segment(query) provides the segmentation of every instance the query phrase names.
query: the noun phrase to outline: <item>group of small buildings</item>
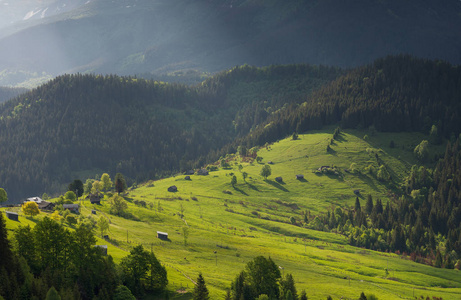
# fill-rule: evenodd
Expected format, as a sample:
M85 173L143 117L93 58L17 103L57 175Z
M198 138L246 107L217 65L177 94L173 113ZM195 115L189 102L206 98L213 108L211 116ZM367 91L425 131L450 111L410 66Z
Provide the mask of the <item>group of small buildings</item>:
M32 198L28 198L22 202L24 203L24 204L28 202L35 202L40 210L49 211L55 210L54 209L55 205L54 203L43 200L39 197L30 197Z

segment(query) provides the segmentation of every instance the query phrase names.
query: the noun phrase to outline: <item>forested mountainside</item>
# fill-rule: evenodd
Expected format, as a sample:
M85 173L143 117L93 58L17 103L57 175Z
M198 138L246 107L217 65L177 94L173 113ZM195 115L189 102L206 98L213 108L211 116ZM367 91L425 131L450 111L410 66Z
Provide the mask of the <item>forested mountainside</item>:
M25 93L27 90L23 88L16 88L4 87L0 87L0 103L4 102L22 93Z
M201 72L217 72L245 63L261 66L273 64L307 63L347 67L353 67L365 64L385 55L405 53L425 58L445 60L458 65L461 61L461 39L459 33L461 29L461 4L458 0L428 1L387 1L295 0L260 1L250 0L200 0L196 1L132 0L116 1L108 0L78 1L74 9L50 14L55 4L69 1L53 1L43 18L39 18L45 9L43 5L38 7L33 18L16 22L9 27L0 31L0 69L8 72L27 71L29 78L77 72L91 72L117 74L121 75L142 73L165 74L180 70L197 70ZM5 82L12 82L11 78L4 76Z
M343 71L333 68L300 65L260 68L242 66L219 74L194 87L150 81L129 77L85 75L80 74L60 76L44 85L3 104L0 108L0 181L13 202L23 197L45 192L52 193L59 191L72 180L81 175L91 177L104 172L121 172L131 181L155 178L202 165L207 155L232 142L235 137L246 135L249 131L287 103L300 102L317 87L336 78Z
M275 141L293 132L302 132L312 129L317 129L325 125L338 123L344 128L366 128L373 126L379 131L420 131L428 134L432 125L436 125L440 134L455 141L461 130L461 67L453 66L445 62L424 60L402 55L380 59L369 65L355 69L322 88L308 97L307 101L300 105L292 105L286 109L272 115L267 123L261 125L242 141L237 143L249 145L262 144Z

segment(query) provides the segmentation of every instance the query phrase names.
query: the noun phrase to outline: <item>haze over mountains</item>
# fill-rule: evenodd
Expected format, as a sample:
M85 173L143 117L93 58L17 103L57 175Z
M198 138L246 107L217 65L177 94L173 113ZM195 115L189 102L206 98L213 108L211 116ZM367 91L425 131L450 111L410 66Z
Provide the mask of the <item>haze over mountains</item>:
M174 71L194 69L204 72L215 72L246 63L260 66L274 64L298 63L321 64L348 67L361 65L388 54L407 53L420 57L446 60L457 65L461 60L461 4L458 0L428 1L339 1L289 0L281 1L229 0L225 1L209 0L186 1L144 0L82 0L12 1L2 0L0 4L0 62L0 85L13 85L32 86L40 82L37 78L49 79L59 74L77 72L128 74L151 73L162 74ZM28 82L32 77L36 81Z

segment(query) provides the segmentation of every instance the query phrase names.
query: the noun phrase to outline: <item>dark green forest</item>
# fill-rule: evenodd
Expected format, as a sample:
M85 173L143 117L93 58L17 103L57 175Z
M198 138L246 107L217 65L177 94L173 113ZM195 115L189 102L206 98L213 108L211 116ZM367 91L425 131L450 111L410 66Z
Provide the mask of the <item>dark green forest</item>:
M368 128L372 125L377 131L390 132L410 132L415 131L429 133L432 125L436 125L440 135L455 140L461 131L461 68L441 61L433 61L414 58L410 56L402 55L379 59L372 64L354 69L307 97L307 101L301 104L292 104L286 109L271 116L268 121L260 126L249 135L239 142L246 145L261 144L268 142L273 142L293 132L303 132L314 129L318 129L325 125L338 124L343 128Z
M435 123L440 136L454 140L460 132L461 69L444 62L419 59L402 55L380 59L372 64L351 70L305 65L293 65L258 68L245 65L218 74L195 86L172 84L129 77L89 75L62 75L46 84L3 104L0 109L0 180L13 201L44 191L51 194L65 190L65 184L84 172L90 177L106 172L125 174L128 184L148 179L154 179L192 168L197 168L217 159L222 155L236 151L238 146L252 147L272 142L296 132L304 132L336 123L343 128L374 128L379 131L419 131L427 133Z
M12 241L8 237L3 213L0 213L0 252L2 259L0 263L0 299L136 299L133 294L138 298L148 293L155 294L162 293L168 282L166 270L160 263L152 251L147 251L141 246L134 247L127 256L123 258L119 266L115 265L111 256L106 254L101 247L95 246L96 239L92 231L92 227L87 224L81 224L74 230L70 231L61 224L47 217L37 223L35 227L23 226L13 233L16 247L12 247ZM53 292L61 297L52 297Z
M288 103L299 103L316 88L336 78L342 71L335 68L299 65L259 68L243 66L220 73L193 87L177 84L169 84L130 77L87 75L63 75L31 91L3 104L0 108L0 181L11 199L16 202L25 197L44 192L51 194L65 190L65 184L76 178L81 171L87 171L88 178L104 172L124 174L128 183L161 177L180 171L203 165L209 155L216 158L216 152L239 136L244 136L273 113Z

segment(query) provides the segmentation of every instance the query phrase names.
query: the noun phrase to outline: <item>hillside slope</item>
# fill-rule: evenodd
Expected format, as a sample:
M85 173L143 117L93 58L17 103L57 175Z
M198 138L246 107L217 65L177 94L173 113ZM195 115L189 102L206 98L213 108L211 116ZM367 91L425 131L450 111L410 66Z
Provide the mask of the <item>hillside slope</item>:
M191 175L189 181L182 175L144 183L129 191L126 198L129 212L136 220L126 219L110 214L110 196L108 192L101 205L91 205L87 199L80 202L82 206L80 223L102 217L110 219L109 240L98 240L98 244L108 244L109 252L118 264L133 246L142 245L147 249L151 249L168 270L169 289L176 299L191 299L192 281L201 272L205 278L212 299L222 299L231 283L248 262L258 255L270 256L285 274L293 274L299 292L305 288L309 299L326 299L329 294L335 299L344 298L357 299L361 292L375 295L379 299L423 298L436 296L445 299L458 299L461 289L461 275L459 271L436 268L413 262L406 256L368 250L348 245L348 239L342 234L311 229L316 226L316 219L325 216L327 208L339 208L345 213L354 209L355 189L361 190L359 200L364 208L367 194L387 201L392 184L380 181L370 174L344 172L353 162L359 170L370 164L378 165L374 153L379 153L381 160L392 172L395 184L400 185L414 161L411 146L427 136L419 133L378 133L367 140L361 139L369 131L351 130L344 131L332 147L334 152L324 151L332 138L333 127L328 129L299 135L299 140L284 139L259 150L258 155L264 158L261 164L236 155L228 155L226 159L230 166L213 171L207 176ZM314 173L318 168L325 165L338 167L341 176ZM266 180L259 174L262 166L271 160L272 174ZM7 222L10 229L32 222L21 215L20 222ZM156 238L156 231L167 232L170 240L164 241ZM166 191L172 185L178 186L178 191L174 193ZM388 148L391 138L400 147ZM237 177L237 184L231 185L232 173ZM297 180L295 174L304 174L304 180ZM183 228L188 228L189 235L185 240ZM274 181L279 175L283 178L282 184ZM247 172L249 177L243 180L243 172Z
M238 67L209 79L196 87L168 84L127 77L82 75L67 75L59 77L32 91L0 106L0 151L1 159L0 181L14 203L21 198L43 192L53 193L61 191L72 179L92 177L96 174L122 172L131 182L151 178L158 178L175 171L184 170L202 165L208 155L216 157L215 153L238 136L244 136L253 128L286 103L300 102L314 89L338 76L340 71L330 68L301 65L264 68Z
M128 0L120 1L100 0L89 2L72 10L41 19L24 21L0 32L0 70L39 72L30 76L57 75L66 72L86 72L128 74L149 72L160 73L186 69L197 69L202 72L215 72L246 63L257 65L300 63L320 64L351 67L368 63L380 57L391 54L407 53L420 57L445 60L457 64L461 63L461 39L457 33L461 31L461 4L457 0L432 1L357 1L351 2L335 0L322 1L310 0L269 1L237 0L228 1L202 0L196 1Z

